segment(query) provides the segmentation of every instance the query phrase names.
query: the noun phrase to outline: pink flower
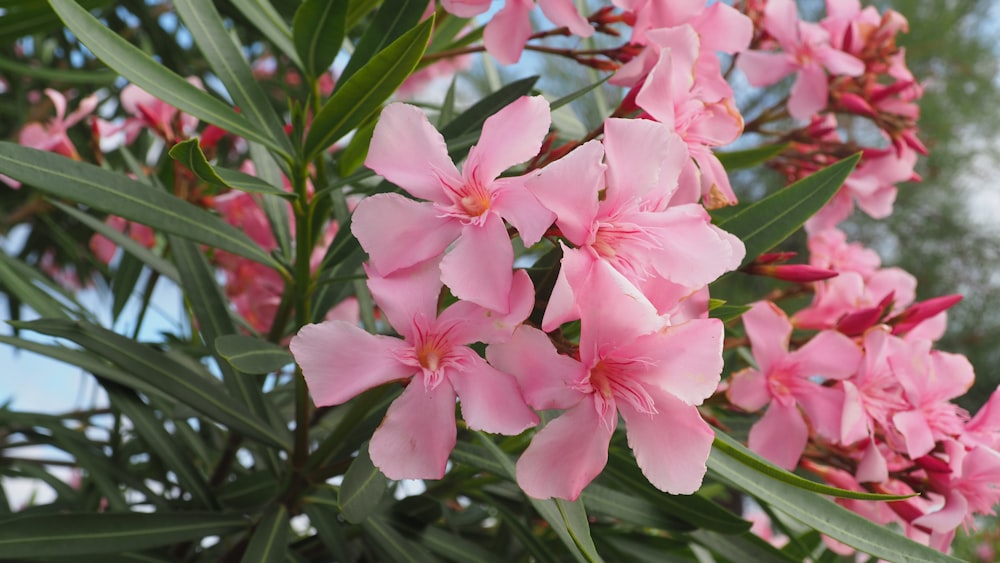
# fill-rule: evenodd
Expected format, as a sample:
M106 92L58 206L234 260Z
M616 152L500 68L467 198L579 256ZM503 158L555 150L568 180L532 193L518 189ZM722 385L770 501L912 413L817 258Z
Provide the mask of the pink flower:
M126 233L134 240L147 248L151 248L156 244L155 233L147 226L139 223L131 222L117 216L109 216L104 222L119 232ZM103 235L95 234L90 241L90 248L98 259L105 264L109 264L117 251L117 245Z
M198 119L182 112L155 97L134 84L129 84L121 91L120 98L123 109L134 117L127 119L123 127L126 134L126 144L130 144L144 129L151 129L156 134L171 144L189 137L194 131L198 123ZM196 77L190 77L186 80L200 89L204 89L200 79Z
M521 178L497 178L504 170L536 156L551 121L547 102L541 97L522 97L486 120L479 143L472 148L460 174L449 157L443 137L429 123L424 113L414 106L398 103L386 106L375 129L365 165L414 196L429 201L419 202L394 193L374 195L360 202L353 216L352 231L368 254L375 272L383 276L441 256L450 245L455 244L441 262L441 279L457 297L502 313L508 312L512 278L513 251L504 218L518 230L526 247L538 241L555 218L523 187Z
M819 434L837 440L841 433L842 391L821 385L816 379L845 379L855 372L861 360L861 352L856 344L844 335L831 331L820 332L798 350L788 351L793 326L784 313L771 302L763 301L755 304L742 318L758 368L747 368L733 375L727 392L732 403L748 411L756 411L770 404L764 416L752 426L749 437L749 447L785 469L795 469L809 438L809 427L799 408L807 415L813 429Z
M301 369L317 406L340 405L368 389L397 380L408 381L401 395L391 404L381 425L372 436L369 448L372 461L390 479L439 479L444 475L449 454L457 441L454 414L456 395L461 402L463 418L470 429L514 435L539 422L536 414L527 407L513 377L491 366L466 345L475 342L491 342L506 338L531 310L534 289L524 270L515 275L511 315L500 317L471 303L459 301L438 314L437 303L441 285L436 261L427 261L384 278L369 270L369 289L389 322L403 338L373 335L344 320L305 325L289 344Z
M774 84L790 74L797 73L788 104L790 115L797 119L807 119L827 106L829 94L827 70L834 75L858 76L864 73L866 67L862 61L849 54L834 48L830 44L829 33L818 25L800 21L794 0L769 0L764 11L764 27L777 41L783 52L744 51L736 62L752 86L763 87Z
M668 327L648 301L604 261L592 262L580 290L581 334L578 360L557 353L547 336L539 330L522 325L509 342L489 345L486 356L492 364L518 378L528 403L536 409L558 409L566 411L538 432L517 463L517 482L529 496L540 498L556 497L573 500L606 466L609 444L620 414L625 421L627 438L642 471L655 487L673 494L691 494L700 487L714 435L696 407L716 390L721 370L722 323L715 319L698 319Z

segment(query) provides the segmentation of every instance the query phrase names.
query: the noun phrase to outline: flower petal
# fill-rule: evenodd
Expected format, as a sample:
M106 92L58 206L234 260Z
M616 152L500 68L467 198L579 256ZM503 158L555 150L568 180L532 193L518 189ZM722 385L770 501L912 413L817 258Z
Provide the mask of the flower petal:
M597 216L599 203L598 194L604 187L605 166L601 161L604 156L604 149L599 141L589 141L553 163L541 169L525 181L525 187L538 198L542 205L555 213L556 222L563 234L569 241L578 246L585 244Z
M525 247L529 247L537 243L556 219L556 214L544 207L541 203L524 185L525 177L497 179L493 185L497 187L492 205L493 209L517 229Z
M463 226L461 235L454 247L443 259L441 265L441 279L459 299L469 301L503 314L509 312L513 272L513 250L503 221L498 215L490 213L483 225L467 224Z
M671 148L679 149L682 144L679 138L671 144L671 136L677 136L661 124L649 120L612 118L605 121L604 147L607 165L607 201L617 202L635 198L642 198L657 185L662 165ZM675 171L679 174L680 166Z
M517 329L509 341L497 344L491 344L486 351L486 356L489 362L498 369L515 377L528 404L538 410L555 409L569 409L585 396L572 388L585 375L583 366L577 361L568 356L559 354L545 333L532 327L523 326Z
M483 33L483 38L487 51L503 65L515 64L519 59L526 43L531 36L532 30L530 19L530 12L534 6L533 0L506 0L504 8L497 13L487 24Z
M795 71L795 65L788 55L784 53L777 53L750 50L741 52L737 60L737 66L743 72L751 86L759 88L773 85Z
M786 405L779 401L773 401L762 418L753 425L749 434L749 448L781 467L788 470L792 470L796 467L808 440L808 429L802 415L794 404Z
M354 212L351 224L351 230L369 256L371 264L380 275L388 275L400 269L409 267L442 255L445 250L461 233L461 223L457 220L441 216L438 210L430 203L417 202L397 194L377 194L361 200Z
M820 65L813 65L801 69L792 87L788 103L789 113L794 119L807 120L827 106L829 88L827 75Z
M425 321L433 321L437 316L438 299L442 285L440 278L439 260L432 259L410 267L398 270L389 276L380 276L370 268L364 268L369 277L367 284L377 305L385 315L390 325L401 335L409 339L412 333L414 319L421 318Z
M459 352L464 358L463 369L449 370L447 375L459 398L463 417L469 429L515 436L528 428L537 425L539 421L538 417L527 405L514 377L495 368L487 363L470 348L460 348Z
M624 349L622 353L632 357L649 359L655 366L652 371L656 375L652 377L648 375L644 380L648 387L654 386L689 405L699 405L717 390L723 365L722 353L723 337L723 323L717 319L695 319L682 324L668 327L653 335L639 338L635 344Z
M417 377L389 407L385 418L372 436L368 450L372 461L389 479L439 479L444 476L448 458L456 443L457 430L454 417L455 394L451 386L443 382L430 391Z
M571 33L579 37L589 37L593 34L594 29L582 15L578 11L572 0L538 0L538 4L546 18L559 27L566 26Z
M779 308L769 301L761 301L754 304L742 317L747 336L751 343L753 355L761 371L765 373L769 372L771 367L788 354L787 350L792 330L792 326L785 314Z
M551 120L548 102L541 96L522 96L484 121L481 137L478 142L469 152L468 158L463 167L463 174L466 180L475 179L483 185L490 183L507 169L530 159L538 154L543 140L548 131Z

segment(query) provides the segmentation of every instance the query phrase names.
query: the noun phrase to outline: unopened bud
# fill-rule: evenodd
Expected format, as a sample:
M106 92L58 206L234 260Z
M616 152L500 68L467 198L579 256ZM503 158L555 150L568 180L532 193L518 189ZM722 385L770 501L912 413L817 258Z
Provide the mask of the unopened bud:
M963 296L959 294L953 294L938 297L915 303L894 318L887 321L893 328L892 333L896 335L908 332L922 322L950 308L962 300Z
M787 281L803 283L820 281L834 277L840 274L838 272L814 266L803 264L788 264L780 265L758 264L751 264L744 270L749 274L766 276Z
M871 117L874 117L877 113L873 107L862 97L850 92L846 92L840 95L839 99L840 105L849 111L854 113Z

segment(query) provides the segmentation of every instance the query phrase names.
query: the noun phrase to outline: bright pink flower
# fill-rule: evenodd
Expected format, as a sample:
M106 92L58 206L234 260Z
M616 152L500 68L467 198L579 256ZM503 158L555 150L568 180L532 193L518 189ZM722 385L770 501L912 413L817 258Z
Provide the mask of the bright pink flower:
M198 123L198 119L182 112L155 97L134 84L130 84L121 90L120 98L123 109L134 117L127 119L123 126L126 136L126 144L130 144L144 129L150 129L170 144L187 138L193 134ZM190 77L186 80L200 89L204 89L200 79L196 77Z
M383 111L373 135L365 165L414 196L428 201L420 202L392 193L372 196L359 203L353 217L352 231L370 257L372 267L382 276L439 257L454 242L454 246L441 261L441 279L457 297L505 314L508 309L512 278L513 251L504 218L516 228L527 247L538 241L555 217L524 188L522 178L498 178L503 171L536 155L551 122L547 102L541 97L522 97L486 120L479 143L471 149L460 174L449 157L443 137L430 124L423 112L414 106L398 103L389 105Z
M889 427L893 413L906 408L906 404L901 387L887 360L890 342L894 337L890 335L888 328L883 325L872 328L865 333L863 341L864 356L857 373L841 382L845 397L839 441L844 445L848 445L871 438L876 429Z
M492 364L518 378L528 403L537 409L558 409L566 411L538 432L517 463L517 482L530 497L575 499L606 465L609 443L620 416L624 419L629 443L644 474L658 489L674 494L691 494L700 487L714 435L696 407L716 390L721 370L722 323L715 319L699 319L667 327L650 303L605 262L593 261L581 287L581 329L579 361L557 353L545 333L527 326L520 327L509 342L489 345L486 356Z
M785 314L771 302L763 301L755 304L742 318L758 368L747 368L733 375L727 392L732 403L748 411L756 411L770 404L766 413L750 430L749 447L780 466L790 470L795 468L809 438L809 427L799 408L807 415L813 429L822 436L836 440L840 435L843 394L841 390L821 385L816 378L840 380L853 375L861 360L861 351L853 341L840 333L829 331L820 332L802 347L792 352L788 351L792 326Z
M798 311L793 315L792 320L796 327L817 330L833 328L847 316L866 309L879 306L883 300L890 299L892 304L890 313L899 313L915 299L916 279L910 274L898 268L883 268L866 278L857 272L847 271L834 278L814 283L815 292L813 301L809 306ZM881 317L881 310L871 320L876 323Z
M826 107L829 95L827 70L834 75L859 76L865 71L865 64L853 56L830 46L829 32L817 25L799 20L795 0L769 0L764 11L764 27L777 41L783 52L744 51L736 62L752 86L765 87L776 83L790 74L796 73L797 77L791 91L788 107L792 117L804 120Z
M456 396L460 400L463 418L470 429L512 435L538 423L537 415L527 407L514 378L488 364L466 344L495 341L508 337L530 311L533 301L533 289L526 273L521 269L515 277L511 314L501 318L480 307L461 301L437 314L437 304L441 286L436 261L427 261L384 278L369 270L369 289L390 324L403 338L373 335L352 324L338 320L304 326L289 345L302 371L317 406L340 405L368 389L397 380L409 381L401 396L390 405L384 420L372 437L369 448L372 461L390 479L439 479L445 474L447 460L456 440L454 413Z
M848 244L846 236L843 232L834 228L809 233L808 244L810 256L810 264L822 268L826 268L840 272L856 272L866 279L875 273L881 265L881 260L877 253L856 242Z
M603 144L591 141L539 171L524 183L548 209L556 212L556 223L565 238L577 247L564 253L563 265L545 315L544 329L549 330L578 317L579 299L574 296L592 260L600 260L608 263L645 294L661 314L676 305L678 301L740 264L745 252L741 241L711 224L708 213L698 204L666 206L676 188L680 168L688 158L681 139L658 124L645 120L608 119Z

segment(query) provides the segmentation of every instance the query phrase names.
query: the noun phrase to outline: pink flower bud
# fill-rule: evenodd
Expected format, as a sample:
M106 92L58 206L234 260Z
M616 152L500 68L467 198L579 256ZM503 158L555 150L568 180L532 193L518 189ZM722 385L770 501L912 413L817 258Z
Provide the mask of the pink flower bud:
M770 265L752 264L744 270L750 274L766 276L787 281L798 282L802 283L819 281L835 277L840 274L838 272L814 266L804 264Z
M893 327L892 334L897 335L907 332L922 322L950 308L962 300L963 296L959 294L954 294L938 297L915 303L888 322Z
M876 113L875 109L862 97L850 92L841 93L839 100L841 106L851 112L862 115L874 117Z

